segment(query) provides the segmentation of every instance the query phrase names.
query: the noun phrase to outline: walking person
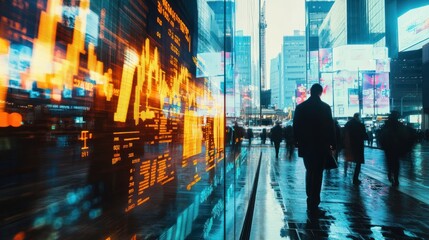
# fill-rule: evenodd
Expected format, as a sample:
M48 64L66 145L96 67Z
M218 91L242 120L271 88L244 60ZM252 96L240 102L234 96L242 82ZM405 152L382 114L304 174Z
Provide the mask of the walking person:
M246 134L249 142L249 147L251 144L252 140L254 136L252 128L249 127L247 130Z
M412 137L412 133L410 133L406 126L399 121L400 114L396 111L392 111L384 125L381 129L379 135L379 141L382 149L384 150L385 154L389 182L390 181L394 187L399 185L400 156L402 157L411 151L414 146L414 142Z
M278 121L274 127L270 130L270 136L271 142L273 142L274 143L276 158L277 159L279 155L279 151L281 140L282 142L283 134L282 127L280 126L280 122Z
M261 143L264 144L265 144L267 136L267 132L265 128L263 128L262 131L261 136L260 134L261 139Z
M368 146L373 147L373 142L374 138L373 134L374 134L373 128L370 128L367 133L368 137Z
M339 124L338 120L334 120L335 133L336 145L335 158L338 159L340 151L342 150L344 143L343 138L344 140L343 132L340 125Z
M336 148L335 129L330 106L320 99L323 89L320 84L314 84L310 90L311 97L297 106L293 122L294 135L298 148L298 155L303 158L304 163L306 170L306 184L307 206L307 210L310 215L317 214L319 210L321 186L323 177L324 164L327 158Z
M241 147L241 145L245 132L243 127L239 126L237 122L235 122L233 130L233 146L237 148Z
M361 170L361 166L364 162L364 141L368 139L364 124L360 120L360 113L355 113L352 119L348 121L345 125L345 148L344 152L346 161L355 162L355 167L353 177L353 184L358 185L362 182L359 179L359 175Z
M287 155L288 159L291 159L294 151L295 145L294 147L295 141L293 133L293 127L290 125L289 125L285 127L285 139L286 143Z

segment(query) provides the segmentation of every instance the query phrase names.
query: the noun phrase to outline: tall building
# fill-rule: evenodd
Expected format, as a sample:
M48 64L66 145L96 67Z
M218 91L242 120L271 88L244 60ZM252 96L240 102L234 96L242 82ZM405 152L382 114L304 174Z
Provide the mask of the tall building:
M318 80L318 59L319 41L319 37L318 33L320 26L334 3L334 0L327 0L323 1L315 0L307 0L305 4L305 10L306 18L305 16L306 26L305 34L306 38L306 49L307 47L306 55L307 77L307 84L314 81ZM313 63L316 62L316 64Z
M282 55L281 59L282 65L282 79L281 79L284 83L280 89L280 107L285 108L293 108L295 105L295 92L298 86L306 84L306 40L304 35L301 35L299 31L295 30L293 36L284 36L283 40L282 49Z
M358 111L363 115L374 118L378 115L388 113L390 109L389 61L386 47L385 14L385 6L384 1L366 0L336 0L319 29L319 65L321 72L318 77L325 89L326 94L325 98L332 106L334 117L347 117Z
M233 43L233 34L234 34L233 30L235 25L233 16L235 15L235 1L229 0L224 1L222 0L208 0L207 2L213 11L215 15L214 16L218 26L219 26L217 30L218 41L224 44L225 50L227 52L231 52Z
M267 25L265 16L266 14L266 2L264 1L262 6L260 20L260 42L261 60L260 58L261 64L261 85L263 91L267 88L266 67L266 31Z
M373 44L376 46L385 46L385 6L384 1L370 0L336 0L320 27L319 32L319 48L331 48L348 44Z
M321 1L317 1L307 0L305 4L306 18L305 17L306 23L306 37L307 51L314 51L319 49L318 32L319 28L334 3L334 0Z
M375 46L382 47L386 46L386 7L384 1L376 0L368 0L367 8L368 14L368 20L369 42L373 44Z
M423 119L422 127L429 126L428 120L429 109L422 104L424 97L428 91L425 87L425 81L429 81L429 78L425 76L426 69L423 65L424 63L422 46L429 43L429 31L424 23L429 21L429 17L427 13L429 10L429 1L425 0L406 1L394 0L386 0L386 5L390 8L386 10L386 18L391 24L386 24L386 41L390 49L392 61L392 70L391 83L392 87L391 96L394 110L400 111L407 120L413 123L418 127L421 124L414 119Z
M252 101L254 93L252 91L252 81L251 44L251 36L243 36L242 33L238 33L235 37L235 71L234 75L236 76L236 88L239 92L240 99L236 99L236 108L240 106L242 109L238 112L247 112L245 110L253 107Z
M281 56L280 54L275 58L271 59L270 66L270 78L271 98L271 105L276 108L276 109L280 107L281 91L280 91L283 81L281 81Z

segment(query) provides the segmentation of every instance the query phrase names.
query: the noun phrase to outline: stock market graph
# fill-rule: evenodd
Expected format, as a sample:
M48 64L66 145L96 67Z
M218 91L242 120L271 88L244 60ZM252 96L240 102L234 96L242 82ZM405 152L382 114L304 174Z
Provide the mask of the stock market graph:
M224 177L224 96L220 85L202 77L196 77L198 61L197 1L139 0L13 0L0 2L0 206L0 239L7 239L183 239L194 231L206 234L215 231L224 205L221 184Z

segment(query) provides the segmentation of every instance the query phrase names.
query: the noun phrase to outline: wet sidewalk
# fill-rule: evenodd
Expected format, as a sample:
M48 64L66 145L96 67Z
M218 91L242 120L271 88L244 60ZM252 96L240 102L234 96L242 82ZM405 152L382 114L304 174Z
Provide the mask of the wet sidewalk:
M253 144L252 148L260 148L262 152L262 162L252 226L252 239L419 239L429 239L429 144L417 145L413 153L401 162L400 187L392 187L388 181L384 163L384 155L381 150L374 148L365 148L365 163L362 168L361 177L362 183L358 186L352 184L353 164L346 165L341 157L339 169L325 171L322 190L320 207L324 210L318 217L308 217L306 210L305 177L305 170L302 159L295 156L290 160L286 158L285 149L282 145L279 160L274 159L274 148L268 145L262 146Z

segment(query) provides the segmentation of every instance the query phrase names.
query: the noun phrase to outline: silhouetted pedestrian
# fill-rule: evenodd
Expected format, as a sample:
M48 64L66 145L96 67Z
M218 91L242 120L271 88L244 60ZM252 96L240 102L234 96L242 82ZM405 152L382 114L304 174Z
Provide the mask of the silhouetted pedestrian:
M227 125L226 130L225 142L227 146L231 145L232 135L233 135L233 131L232 127L228 126Z
M233 143L234 147L240 147L244 136L245 135L245 131L243 127L239 126L237 122L235 122L233 130Z
M260 134L261 139L261 143L264 144L265 144L267 136L267 132L265 128L263 128L262 131L261 136Z
M356 163L353 178L353 184L357 185L361 183L359 179L360 169L361 171L361 166L364 162L364 142L368 137L365 129L365 125L360 121L360 117L359 113L355 113L352 119L348 121L345 125L345 160Z
M246 136L249 142L249 147L251 144L251 142L254 136L252 128L249 127L247 130Z
M284 132L286 144L287 153L287 157L290 159L291 159L294 151L295 145L294 147L295 141L293 133L293 127L290 125L289 125L285 127L285 131Z
M425 132L425 137L426 141L429 141L429 129L426 129Z
M339 124L337 120L334 120L335 131L336 149L335 154L335 158L338 159L339 153L342 149L344 144L344 135L340 125Z
M406 126L399 121L400 114L396 111L392 111L384 125L380 130L379 139L380 144L385 153L387 169L388 171L388 178L394 187L395 186L399 185L400 158L410 152L414 145L412 134L409 131Z
M306 183L307 205L307 211L311 214L317 213L319 210L321 186L323 177L324 163L329 156L336 148L335 131L330 106L319 99L324 88L319 84L314 84L310 90L311 96L305 101L297 106L293 122L294 135L298 148L298 155L303 158L306 171Z
M373 145L373 141L374 137L373 128L370 128L367 132L367 138L368 146L372 147Z
M282 130L281 125L280 127L280 122L276 122L276 124L270 131L270 136L272 143L274 143L276 158L278 158L280 145L281 142L283 137Z

